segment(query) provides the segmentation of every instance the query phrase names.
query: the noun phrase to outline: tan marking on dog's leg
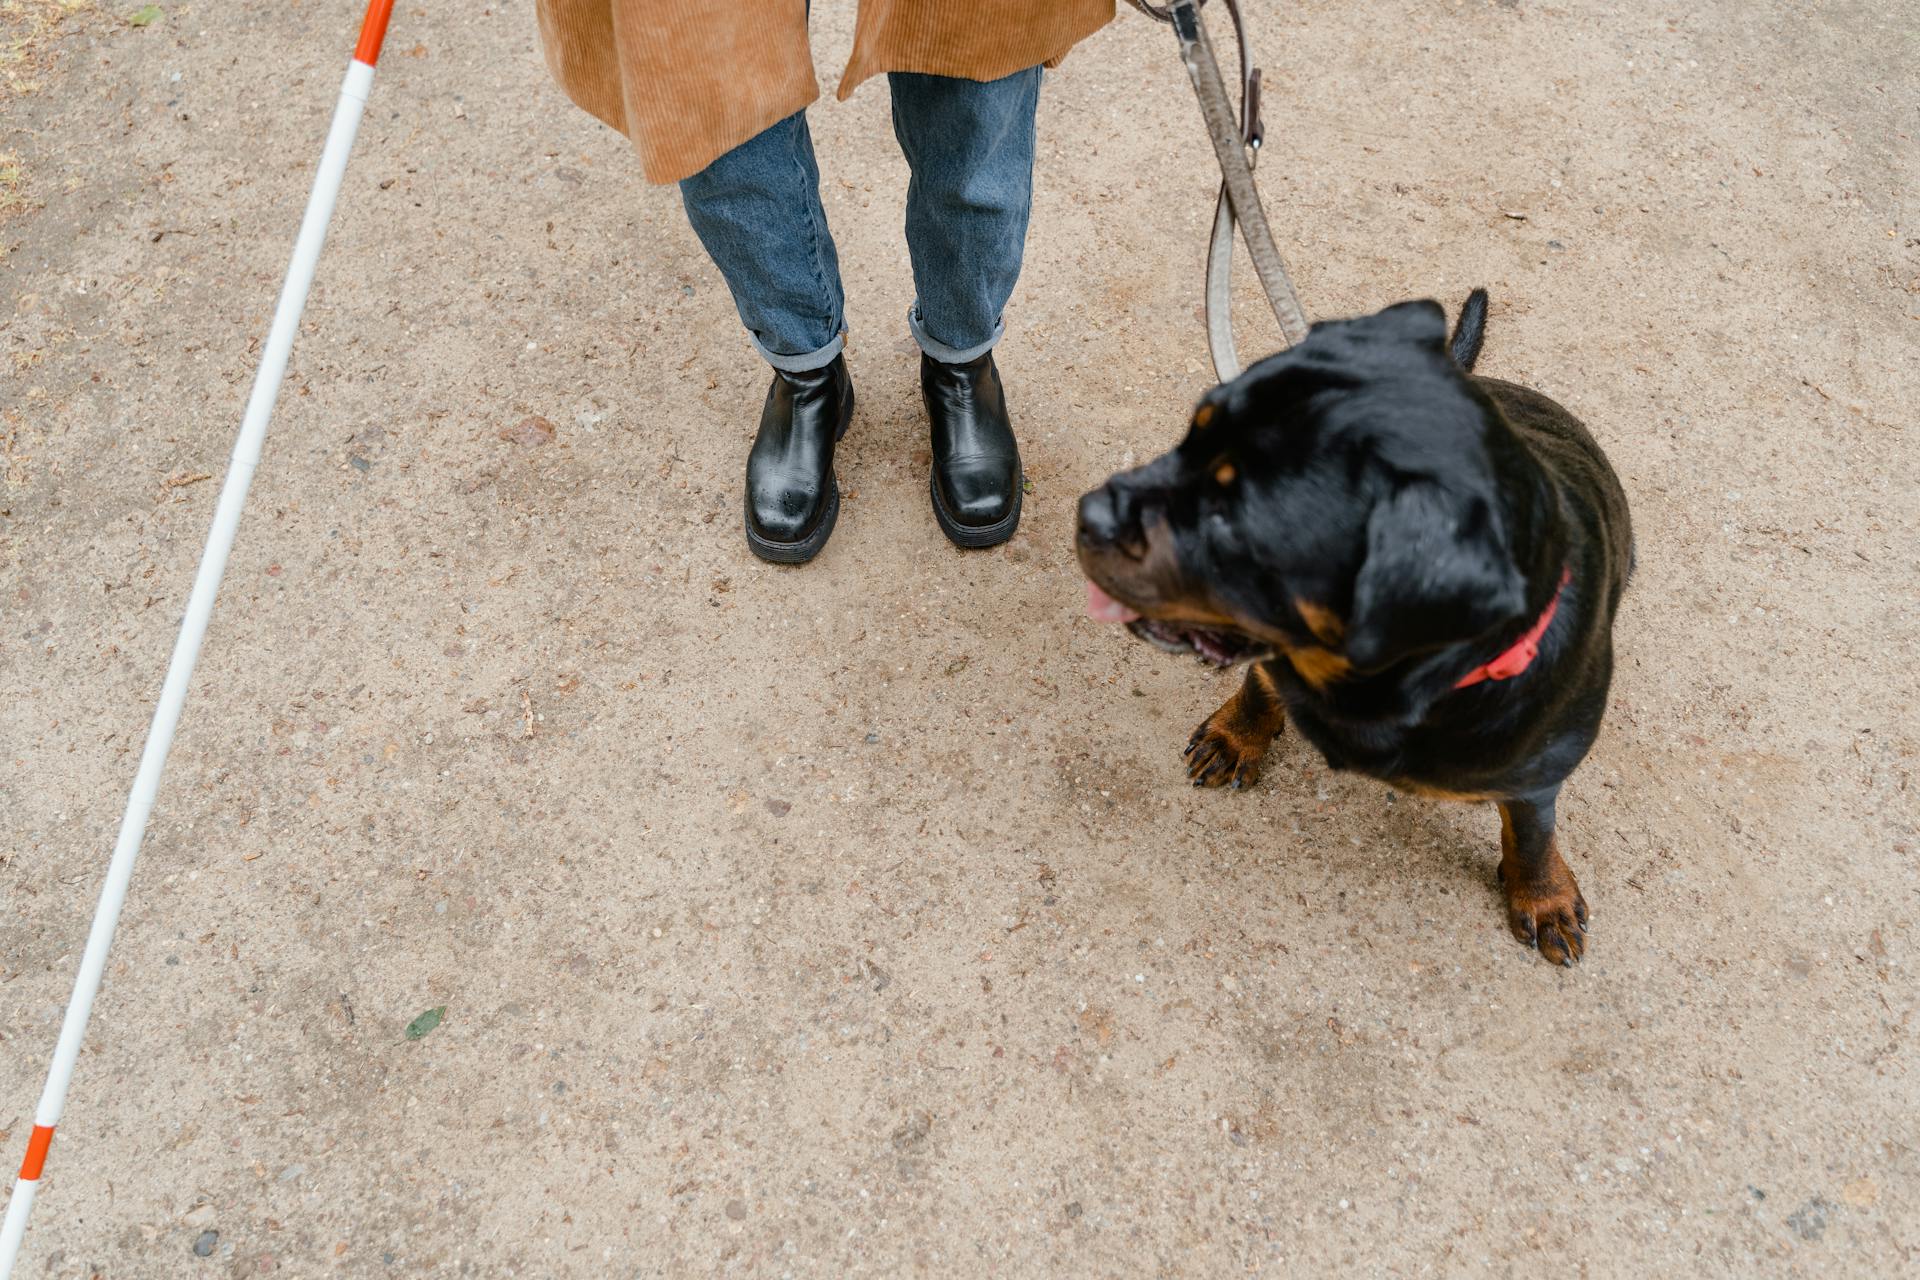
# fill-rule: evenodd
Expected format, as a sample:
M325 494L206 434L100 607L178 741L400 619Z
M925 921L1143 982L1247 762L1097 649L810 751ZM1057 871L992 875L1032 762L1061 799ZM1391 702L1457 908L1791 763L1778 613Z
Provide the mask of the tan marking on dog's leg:
M1271 742L1284 726L1284 711L1273 676L1263 661L1249 667L1241 688L1194 732L1187 747L1188 773L1194 785L1212 787L1228 785L1237 790L1253 784L1259 777L1260 763Z
M1556 845L1551 804L1543 808L1521 801L1507 801L1499 804L1502 821L1502 858L1499 874L1506 901L1509 926L1520 941L1538 948L1543 958L1570 968L1585 952L1588 909L1573 875Z

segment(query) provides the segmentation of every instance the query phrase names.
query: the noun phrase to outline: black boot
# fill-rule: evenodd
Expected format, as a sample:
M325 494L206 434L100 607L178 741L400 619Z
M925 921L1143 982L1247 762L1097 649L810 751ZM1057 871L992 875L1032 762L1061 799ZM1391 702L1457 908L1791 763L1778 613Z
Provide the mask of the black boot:
M931 425L932 452L931 499L937 522L953 544L965 548L985 548L1005 542L1017 529L1021 512L1023 479L1017 445L1008 417L998 372L990 352L964 364L945 364L923 355L921 373L923 396Z
M854 405L854 391L843 357L836 356L829 366L801 373L776 372L764 405L760 426L748 459L745 499L746 535L751 550L762 559L778 563L805 563L824 547L836 523L841 499L833 469L834 446L849 426Z

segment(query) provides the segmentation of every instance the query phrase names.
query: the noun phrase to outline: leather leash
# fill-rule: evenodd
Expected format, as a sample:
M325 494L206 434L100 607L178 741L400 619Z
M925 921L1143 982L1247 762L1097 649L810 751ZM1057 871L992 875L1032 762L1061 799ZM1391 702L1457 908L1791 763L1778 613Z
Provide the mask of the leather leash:
M1242 372L1232 328L1232 265L1234 229L1237 222L1258 277L1288 347L1304 339L1309 327L1268 225L1252 173L1264 138L1260 112L1261 72L1253 65L1239 0L1223 0L1235 28L1241 84L1241 105L1237 121L1211 42L1198 11L1203 0L1172 0L1165 4L1127 0L1138 11L1173 28L1223 175L1217 201L1206 270L1205 309L1209 351L1217 379L1225 383Z

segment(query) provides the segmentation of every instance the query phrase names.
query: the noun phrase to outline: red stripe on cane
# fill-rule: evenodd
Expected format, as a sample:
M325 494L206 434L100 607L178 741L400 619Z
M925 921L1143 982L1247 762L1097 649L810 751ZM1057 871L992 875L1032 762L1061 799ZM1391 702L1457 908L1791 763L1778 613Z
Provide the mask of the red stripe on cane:
M54 1133L54 1127L35 1125L32 1129L28 1147L19 1176L22 1181L36 1181L40 1178Z
M377 64L386 32L394 0L370 0L358 43L354 55L355 60L371 66Z

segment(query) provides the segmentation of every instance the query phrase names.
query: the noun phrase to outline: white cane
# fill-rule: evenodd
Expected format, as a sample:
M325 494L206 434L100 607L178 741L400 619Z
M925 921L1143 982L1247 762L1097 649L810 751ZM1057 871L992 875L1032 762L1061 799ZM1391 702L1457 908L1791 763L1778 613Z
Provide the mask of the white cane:
M347 72L247 406L132 788L33 1124L27 1152L0 1231L0 1280L12 1276L53 1135L61 1114L166 761L239 524L364 108L394 0L370 0L355 53Z

